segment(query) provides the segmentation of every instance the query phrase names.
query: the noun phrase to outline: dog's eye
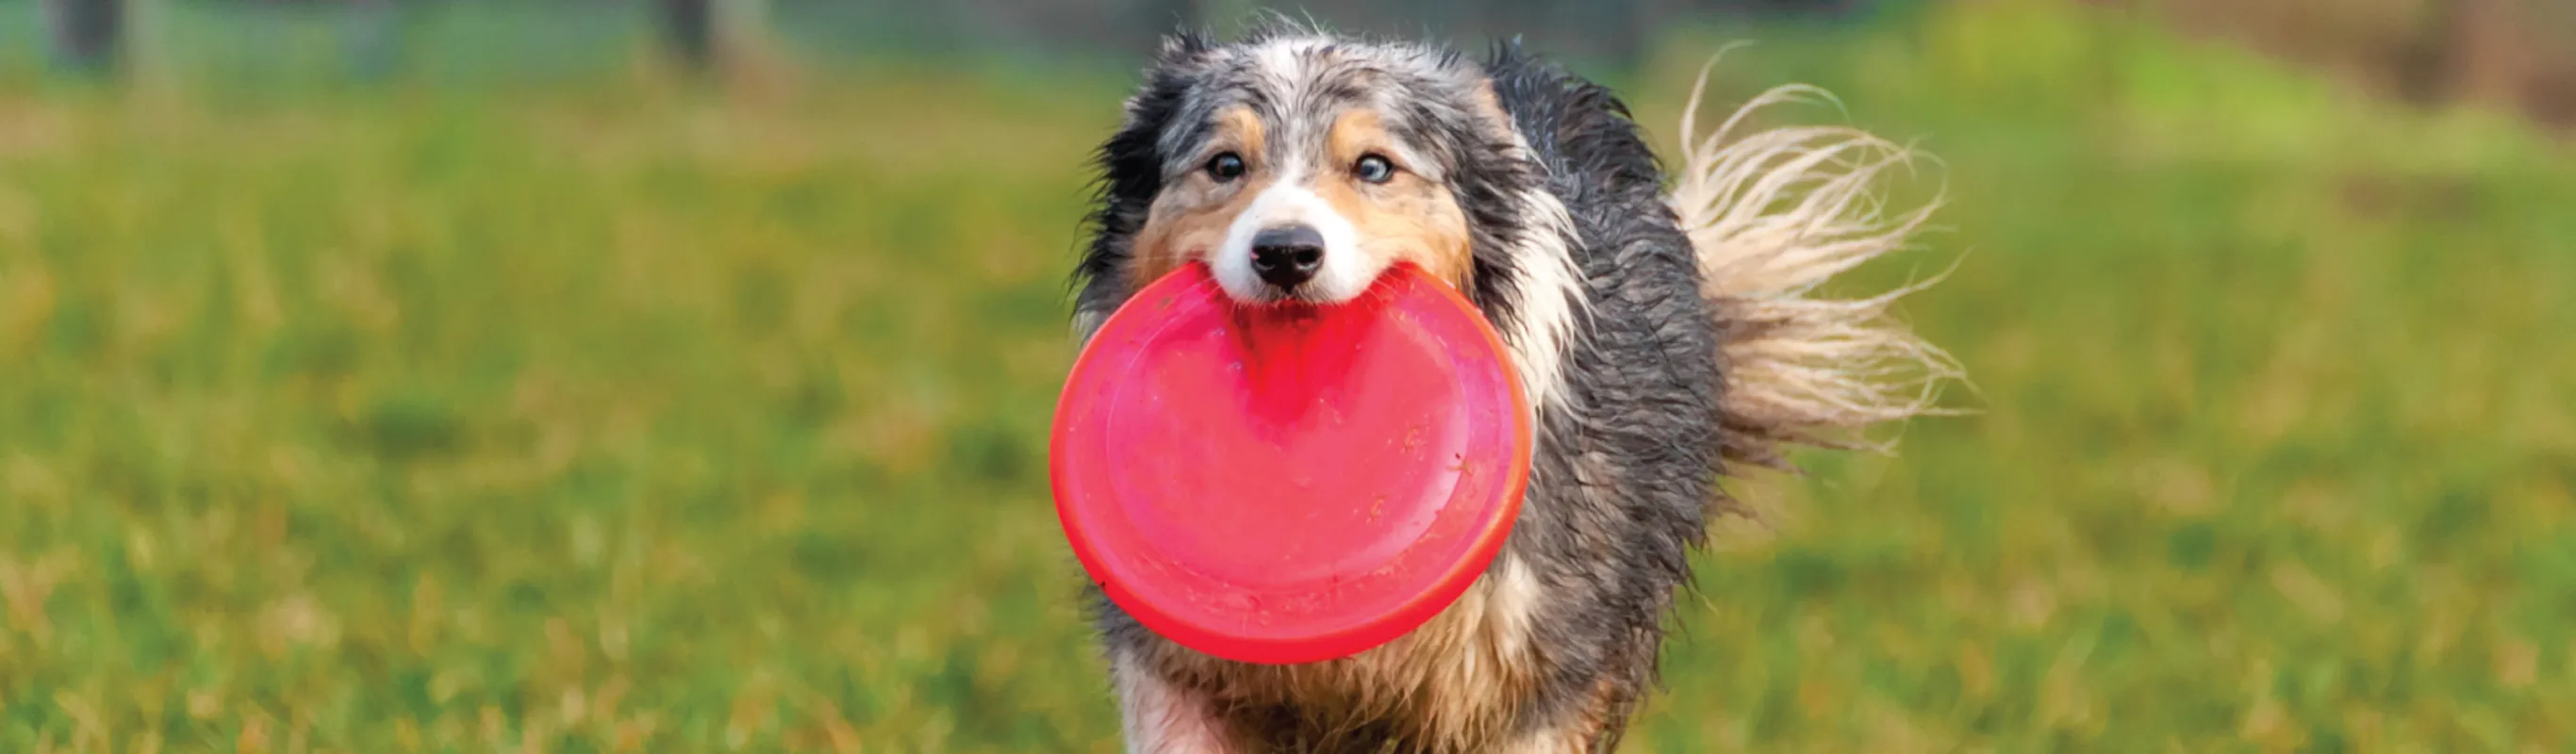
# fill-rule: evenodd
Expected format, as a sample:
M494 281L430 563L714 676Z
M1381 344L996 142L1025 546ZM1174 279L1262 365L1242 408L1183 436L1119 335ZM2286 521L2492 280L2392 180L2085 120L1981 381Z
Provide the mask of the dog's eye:
M1208 175L1218 182L1229 182L1241 176L1245 171L1245 163L1239 155L1231 152L1221 153L1210 159L1205 168Z
M1391 162L1381 156L1372 154L1361 157L1354 167L1354 175L1362 181L1373 184L1382 184L1392 179L1396 170Z

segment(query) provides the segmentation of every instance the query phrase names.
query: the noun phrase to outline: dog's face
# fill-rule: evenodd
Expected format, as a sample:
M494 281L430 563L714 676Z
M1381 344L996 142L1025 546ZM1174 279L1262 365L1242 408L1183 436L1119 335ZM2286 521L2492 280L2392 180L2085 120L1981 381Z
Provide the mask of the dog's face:
M1443 165L1389 126L1387 113L1364 99L1293 112L1240 101L1224 105L1209 123L1187 135L1165 167L1166 181L1135 241L1133 274L1148 280L1189 261L1206 261L1223 289L1240 301L1256 303L1289 298L1334 304L1357 296L1395 262L1411 262L1455 284L1464 280L1470 251L1463 214L1442 180Z
M1219 47L1188 35L1167 41L1138 93L1127 101L1122 126L1100 148L1101 194L1091 221L1097 230L1077 270L1076 333L1084 339L1135 290L1185 264L1205 262L1229 297L1252 306L1290 301L1325 304L1349 301L1397 264L1413 264L1469 296L1512 350L1533 406L1543 404L1559 378L1558 359L1584 308L1572 220L1498 95L1499 83L1479 64L1439 46L1355 42L1290 30Z
M1224 291L1240 302L1258 304L1292 300L1330 305L1358 296L1389 268L1409 262L1463 290L1472 285L1480 229L1468 203L1491 197L1498 148L1510 135L1479 68L1447 52L1423 48L1366 45L1312 37L1282 37L1217 48L1189 38L1168 43L1143 93L1129 103L1128 124L1105 150L1113 205L1102 219L1133 223L1117 273L1130 290L1191 262L1206 262Z

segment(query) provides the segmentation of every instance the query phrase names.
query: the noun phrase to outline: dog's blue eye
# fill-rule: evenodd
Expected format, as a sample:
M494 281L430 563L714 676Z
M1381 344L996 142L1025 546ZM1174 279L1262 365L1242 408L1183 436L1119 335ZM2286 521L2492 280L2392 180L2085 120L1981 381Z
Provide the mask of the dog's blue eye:
M1383 184L1393 177L1395 170L1392 164L1385 158L1377 155L1365 155L1354 166L1354 176L1365 182L1373 184Z
M1242 175L1245 171L1244 161L1236 153L1226 152L1217 155L1210 160L1205 168L1210 177L1219 182L1228 182Z

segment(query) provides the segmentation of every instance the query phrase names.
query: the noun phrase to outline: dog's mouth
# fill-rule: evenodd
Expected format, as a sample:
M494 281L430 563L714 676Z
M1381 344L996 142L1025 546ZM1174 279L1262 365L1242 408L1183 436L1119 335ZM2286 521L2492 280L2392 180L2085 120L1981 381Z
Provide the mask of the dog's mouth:
M1241 286L1229 285L1221 273L1214 275L1229 299L1241 308L1263 310L1274 316L1286 317L1313 316L1325 309L1367 305L1369 301L1384 297L1391 279L1399 273L1399 268L1413 267L1409 263L1398 262L1390 264L1377 264L1374 272L1349 276L1352 280L1321 284L1282 285L1264 281L1259 285Z

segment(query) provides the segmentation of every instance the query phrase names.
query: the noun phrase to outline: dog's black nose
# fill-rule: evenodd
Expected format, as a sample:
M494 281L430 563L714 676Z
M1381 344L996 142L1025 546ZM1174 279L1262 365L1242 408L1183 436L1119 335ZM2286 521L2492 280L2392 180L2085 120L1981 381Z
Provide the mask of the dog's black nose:
M1320 233L1309 225L1299 224L1262 230L1254 237L1252 245L1252 267L1262 279L1283 290L1291 290L1313 278L1321 266L1324 249L1324 240Z

